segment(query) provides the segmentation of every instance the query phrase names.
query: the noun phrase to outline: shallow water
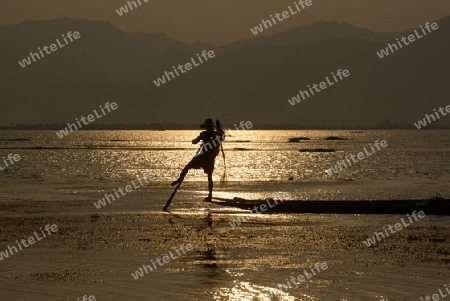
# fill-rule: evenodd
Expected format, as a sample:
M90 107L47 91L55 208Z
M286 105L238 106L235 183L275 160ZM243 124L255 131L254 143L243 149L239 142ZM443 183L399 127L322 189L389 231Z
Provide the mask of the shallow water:
M286 284L287 277L300 275L318 262L326 262L329 267L307 281L279 293L277 300L415 300L434 293L448 283L450 255L448 251L450 239L449 217L428 216L368 248L363 241L388 225L396 223L404 216L385 215L252 214L248 211L201 202L206 195L207 183L202 171L191 172L175 197L168 214L161 211L173 188L169 184L196 150L188 141L198 132L191 131L155 132L115 132L85 132L75 133L62 142L51 138L54 132L9 132L6 137L29 137L30 141L1 141L4 155L12 152L21 154L22 160L0 174L2 182L0 189L0 252L14 244L15 240L28 237L47 223L58 224L59 232L0 262L1 300L76 300L84 295L93 295L100 300L269 300L265 294L280 284ZM250 199L275 197L278 192L289 192L290 198L303 200L428 198L439 192L449 197L448 136L446 131L372 131L353 133L342 131L280 131L252 133L249 143L225 144L230 180L224 187L216 184L214 196L226 198L241 197ZM323 170L342 156L338 153L307 154L298 152L304 143L285 143L286 137L311 136L308 147L334 147L342 152L356 152L366 143L383 138L393 142L387 149L344 171L339 176L330 178L324 175ZM106 206L97 210L93 203L114 189L125 186L142 172L156 173L157 179ZM183 243L192 243L193 250L135 281L131 275L140 267L178 248ZM353 140L327 142L321 138L331 135L349 137ZM234 228L228 223L243 216L247 221ZM216 180L222 169L222 162L218 157ZM252 149L247 151L231 150L236 146ZM62 149L39 149L35 147L55 147ZM169 151L156 150L169 147L177 148ZM82 149L89 145L100 149ZM115 139L131 141L109 141Z
M6 217L2 222L2 249L20 237L26 237L47 223L57 223L59 231L41 242L1 262L0 279L4 300L76 300L86 294L95 296L99 300L270 300L265 294L277 288L277 284L286 284L286 277L301 275L317 262L326 262L329 267L307 281L280 293L277 300L417 300L421 296L434 293L448 281L450 256L448 250L450 238L449 217L428 216L371 247L364 246L363 240L406 216L386 215L253 214L247 211L199 201L204 195L204 190L187 187L176 196L168 214L161 210L172 188L157 185L144 187L116 201L112 205L99 209L93 207L94 193L66 184L67 195L61 200L16 200L11 203L1 202L0 213ZM136 280L131 275L140 267L180 247L182 243L191 243L194 247L192 251ZM53 190L44 183L29 184L28 190ZM228 223L240 216L248 220L233 229ZM244 195L256 194L252 185L240 187ZM237 187L221 187L225 195ZM70 200L68 191L76 191ZM264 193L275 194L275 190Z
M227 160L227 167L230 181L282 181L292 177L297 181L325 181L337 178L356 180L360 182L376 180L423 181L449 180L450 168L448 164L450 140L450 130L432 130L428 131L408 130L389 131L383 130L348 131L339 130L293 131L233 131L233 136L227 138L224 144ZM53 179L84 181L97 181L120 180L134 177L143 172L151 172L158 175L158 181L170 181L178 174L180 170L194 155L199 145L192 145L190 141L198 135L200 131L77 131L60 140L53 131L1 131L0 149L5 156L9 151L19 153L22 157L21 161L0 175L15 178L32 178L40 180ZM386 140L388 145L364 159L340 171L338 176L331 178L324 172L348 156L362 152L365 146L371 154L369 143L373 144L377 140ZM203 172L191 173L185 181L194 181L203 180ZM299 152L300 149L318 149L316 148L332 149L336 152ZM297 143L287 143L288 138L301 136L311 138ZM220 155L216 161L217 177L223 170L223 161ZM347 140L324 140L330 136L337 136Z

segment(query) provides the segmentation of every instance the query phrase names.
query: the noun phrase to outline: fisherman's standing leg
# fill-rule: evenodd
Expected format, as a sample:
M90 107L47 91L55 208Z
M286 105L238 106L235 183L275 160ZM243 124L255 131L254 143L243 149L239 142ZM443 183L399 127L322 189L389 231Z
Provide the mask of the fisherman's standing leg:
M212 176L212 172L210 173L208 173L208 185L209 193L207 199L208 202L211 202L212 200L213 181Z

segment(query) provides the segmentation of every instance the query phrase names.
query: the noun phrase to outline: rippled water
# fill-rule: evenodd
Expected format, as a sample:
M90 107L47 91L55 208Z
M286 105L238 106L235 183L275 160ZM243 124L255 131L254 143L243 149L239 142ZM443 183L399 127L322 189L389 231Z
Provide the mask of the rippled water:
M435 293L448 282L450 257L448 250L450 243L449 217L430 216L369 249L361 242L387 225L396 223L403 216L290 214L255 215L242 210L201 202L207 191L207 182L203 171L190 172L166 214L161 210L173 188L169 184L198 149L190 142L200 131L76 131L60 141L52 131L0 131L0 156L18 152L23 159L0 172L0 215L1 251L20 237L25 237L47 222L56 222L60 230L58 234L0 263L1 300L75 300L86 294L96 296L97 300L207 300L228 301L249 300L411 301ZM225 198L242 197L252 199L273 197L277 191L288 192L292 198L305 200L427 198L440 191L445 198L450 196L449 178L450 131L245 131L228 138L224 145L230 182L222 187L216 183L213 195ZM129 276L140 266L188 241L196 247L193 252L138 280ZM155 173L156 180L101 209L96 209L92 203L119 186L123 187L142 173ZM330 178L324 171L349 154L355 154L377 139L388 141L387 147ZM270 299L265 295L290 278L310 269L317 262L327 262L329 268L313 278ZM245 216L247 221L235 229L228 223L240 216ZM215 181L223 171L223 162L220 155L216 161ZM333 148L336 152L299 152L299 149ZM286 139L300 136L312 139L289 144ZM349 140L324 140L329 136L338 136Z
M353 131L233 131L234 137L227 137L224 147L229 181L281 183L291 178L303 189L291 192L300 199L310 198L312 190L320 198L327 199L333 197L342 199L361 196L360 190L368 190L372 198L376 198L377 187L386 187L385 198L411 198L423 192L419 197L431 197L436 191L450 196L450 190L446 188L450 178L450 131L442 130L421 131L417 130L384 131L380 130ZM194 155L198 146L191 144L191 140L197 136L200 131L77 131L62 139L58 139L54 131L2 131L0 135L1 154L6 155L11 152L20 154L22 158L20 162L0 173L0 177L12 179L33 179L41 181L54 181L99 184L129 181L143 173L157 174L156 183L172 182ZM387 140L388 146L332 176L327 175L326 171L351 154L356 155L366 147L370 153L369 144L377 140ZM327 185L340 181L344 191L346 186L342 180L353 181L349 197L334 194L330 196L326 193ZM200 169L189 172L185 182L205 181L205 175ZM216 160L214 179L218 180L224 169L224 162L220 154ZM334 149L336 152L300 152L299 149L321 149ZM311 140L302 140L298 143L286 143L290 137L307 137ZM425 191L410 189L416 184L430 188ZM330 136L336 136L349 140L324 140Z

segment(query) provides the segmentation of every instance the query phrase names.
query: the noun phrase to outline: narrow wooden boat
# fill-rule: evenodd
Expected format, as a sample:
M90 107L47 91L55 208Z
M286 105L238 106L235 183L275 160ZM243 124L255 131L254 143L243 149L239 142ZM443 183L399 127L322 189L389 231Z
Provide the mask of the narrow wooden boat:
M426 200L421 199L417 200L347 200L343 201L325 200L287 200L283 201L270 199L264 200L248 200L236 197L232 199L214 198L213 202L220 205L252 210L256 207L259 213L306 213L329 214L410 214L414 211L423 211L428 215L450 215L450 199L435 198Z

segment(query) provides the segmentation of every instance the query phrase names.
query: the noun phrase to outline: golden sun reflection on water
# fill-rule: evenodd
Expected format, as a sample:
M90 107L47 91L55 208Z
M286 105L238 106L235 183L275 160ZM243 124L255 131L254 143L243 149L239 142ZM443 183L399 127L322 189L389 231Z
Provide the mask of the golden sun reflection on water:
M216 157L215 164L214 180L218 181L226 168L229 181L248 181L256 180L260 181L277 180L287 180L287 174L297 166L305 166L307 161L315 162L309 154L300 154L298 151L298 145L286 143L282 143L276 138L285 140L285 138L277 137L276 133L265 131L242 131L232 136L228 136L223 144L225 155L225 161L221 153ZM182 169L194 156L200 144L194 145L189 141L198 136L198 131L184 131L180 140L172 139L170 146L174 151L165 152L164 159L167 162L171 162L171 168L174 172ZM189 181L195 181L204 180L205 176L201 170L191 170L186 180ZM315 166L305 169L307 174L318 167ZM151 161L155 158L147 158ZM175 133L167 133L170 135Z
M289 294L289 290L283 291L277 288L275 283L273 287L254 284L250 282L236 279L232 283L232 287L219 287L214 293L214 300L223 301L293 301L297 300L304 301L315 301L319 300L318 298L304 294L300 297L295 297ZM235 278L239 278L245 276L244 273L238 272L233 272L227 269L226 272ZM296 286L289 289L295 290Z
M238 182L266 181L311 180L329 181L329 176L325 171L343 155L343 149L349 148L353 149L354 140L334 141L326 141L323 136L334 134L331 132L246 130L248 131L234 131L232 136L227 136L223 146L225 154L225 163L221 152L216 158L215 163L214 181L218 181L226 168L229 181ZM157 181L172 181L177 178L180 172L193 158L201 144L192 145L192 140L200 134L201 130L189 130L185 131L114 131L96 135L95 131L84 137L86 141L69 141L75 146L84 145L90 149L77 151L78 157L67 158L67 162L63 162L65 166L72 166L74 175L83 173L82 168L86 169L90 177L94 177L114 179L134 178L141 173L152 173L157 175ZM191 182L205 181L206 177L202 170L191 170L184 181ZM299 149L317 149L319 148L336 149L336 152L300 152ZM294 136L306 136L312 139L296 143L288 143L289 138Z
M295 301L296 298L280 290L273 288L252 284L249 282L235 280L232 288L225 287L217 289L214 295L214 300L219 300L223 301L227 300L232 301L273 301L277 300L282 301ZM270 292L278 294L275 296L270 297ZM314 299L303 299L306 300L316 300Z

